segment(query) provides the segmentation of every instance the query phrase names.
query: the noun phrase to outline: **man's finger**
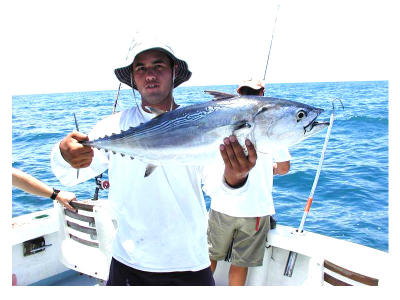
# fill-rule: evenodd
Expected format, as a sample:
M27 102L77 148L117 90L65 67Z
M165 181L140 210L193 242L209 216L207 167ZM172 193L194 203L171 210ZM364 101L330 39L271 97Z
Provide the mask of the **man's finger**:
M89 146L80 145L82 146L80 147L79 148L79 155L87 155L91 157L94 155L93 149Z
M76 195L73 193L66 191L60 191L56 199L61 204L66 208L71 211L76 212L76 209L73 208L70 203L71 201L76 200Z
M226 150L226 149L225 145L220 145L220 152L223 160L226 167L231 168L232 168L232 166L227 153Z
M80 132L74 131L71 134L70 132L70 137L78 141L85 141L89 140L88 135L85 134Z
M81 161L75 164L73 167L79 169L89 167L91 163L91 160L87 160L85 161Z
M230 138L230 143L231 141L232 148L235 154L236 159L238 160L239 164L247 164L247 158L244 151L242 146L241 145L238 141L236 137L232 136Z
M76 212L76 209L72 207L69 203L70 202L63 202L62 204L69 210L73 212Z
M253 144L252 144L250 140L246 139L246 141L245 142L248 153L248 159L249 161L252 165L253 167L256 163L257 157L257 153L255 148Z
M237 159L236 155L232 146L231 139L231 137L227 138L225 138L224 141L226 152L229 160L233 169L237 169L239 167L239 163Z

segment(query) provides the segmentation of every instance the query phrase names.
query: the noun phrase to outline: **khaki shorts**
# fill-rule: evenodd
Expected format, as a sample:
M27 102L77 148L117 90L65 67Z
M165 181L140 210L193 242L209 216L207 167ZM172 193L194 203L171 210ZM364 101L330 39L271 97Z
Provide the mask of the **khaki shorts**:
M260 217L258 232L256 229L257 217L234 217L215 211L211 209L209 214L208 231L208 242L210 259L216 261L225 259L232 243L231 261L233 265L244 267L253 267L262 265L264 256L266 239L270 226L270 221L269 216Z

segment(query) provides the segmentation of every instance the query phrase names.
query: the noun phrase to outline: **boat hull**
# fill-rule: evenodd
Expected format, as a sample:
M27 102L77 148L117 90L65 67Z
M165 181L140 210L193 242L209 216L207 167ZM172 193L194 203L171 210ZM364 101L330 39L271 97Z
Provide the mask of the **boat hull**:
M246 285L264 286L319 286L326 285L326 274L330 272L325 266L326 260L347 270L379 280L379 286L386 282L385 274L388 268L389 258L388 253L350 242L306 231L299 235L294 228L277 224L275 229L270 230L265 245L266 249L262 266L249 268ZM12 271L17 280L17 285L89 285L104 284L104 282L91 277L75 273L63 265L60 260L64 236L60 232L60 215L56 208L46 210L13 218L12 235L13 242L12 257ZM217 285L228 285L228 274L230 266L229 262L219 261L214 276ZM24 242L34 239L43 237L46 245L45 249L34 254L24 256ZM283 276L288 256L290 251L298 253L292 276ZM350 285L360 285L358 281L345 279Z

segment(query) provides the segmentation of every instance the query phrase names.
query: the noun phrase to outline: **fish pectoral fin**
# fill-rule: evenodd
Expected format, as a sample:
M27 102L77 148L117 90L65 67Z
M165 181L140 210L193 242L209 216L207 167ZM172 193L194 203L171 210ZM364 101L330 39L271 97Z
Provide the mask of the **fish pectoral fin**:
M247 120L243 120L236 123L233 128L232 134L237 135L238 133L243 134L243 132L247 132L247 134L251 132L253 127L253 125L249 122Z
M215 91L205 90L204 92L213 96L214 97L213 101L216 101L223 100L235 97L238 97L238 95L237 95Z
M146 167L146 171L145 172L144 177L148 177L155 169L157 166L152 164L148 164Z
M234 135L235 135L245 154L246 155L248 155L247 147L245 145L245 140L248 139L254 144L253 134L252 136L253 125L247 121L242 121L237 123L232 133Z
M261 107L258 111L254 117L254 118L263 113L264 112L268 111L269 108L266 106L262 107Z
M155 116L159 116L165 113L166 112L160 109L148 106L145 107L145 108L150 111L152 112L150 113L157 115Z

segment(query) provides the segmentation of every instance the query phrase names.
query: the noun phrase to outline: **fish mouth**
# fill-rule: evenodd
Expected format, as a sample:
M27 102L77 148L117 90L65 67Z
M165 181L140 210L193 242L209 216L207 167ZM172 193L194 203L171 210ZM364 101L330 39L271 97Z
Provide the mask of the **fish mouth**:
M329 122L321 122L315 121L318 116L316 116L313 120L312 119L308 125L304 127L304 134L310 133L313 129L315 127L319 127L324 128L328 126L329 126Z

